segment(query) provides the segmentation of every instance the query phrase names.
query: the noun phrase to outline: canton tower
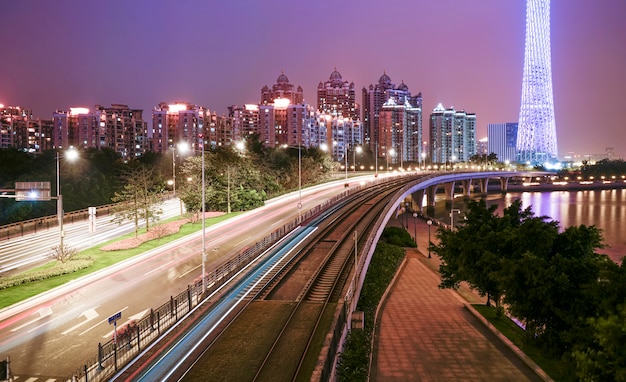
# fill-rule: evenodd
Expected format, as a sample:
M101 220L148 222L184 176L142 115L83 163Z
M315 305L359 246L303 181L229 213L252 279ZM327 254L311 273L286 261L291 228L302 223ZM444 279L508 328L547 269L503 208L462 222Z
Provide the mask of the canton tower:
M550 0L527 0L526 13L526 25L525 48L522 88L522 93L517 141L518 162L536 164L557 159L557 146L552 81L550 33Z

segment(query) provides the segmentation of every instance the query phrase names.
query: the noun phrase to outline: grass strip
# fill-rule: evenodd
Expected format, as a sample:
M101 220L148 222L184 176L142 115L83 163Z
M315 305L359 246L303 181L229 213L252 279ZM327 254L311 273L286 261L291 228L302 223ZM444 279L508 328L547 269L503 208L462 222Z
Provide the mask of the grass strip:
M527 335L525 331L513 321L506 316L497 314L495 307L482 304L472 304L472 307L477 311L495 327L499 332L505 336L552 378L558 381L568 379L567 366L563 360L551 357L541 348L537 346Z
M73 260L83 260L88 259L93 263L85 268L73 272L42 279L6 288L0 290L0 309L25 300L64 284L108 267L193 233L202 229L201 221L193 223L187 223L181 226L179 232L145 242L135 248L113 251L104 251L99 248L106 245L136 236L134 232L80 252L74 256ZM20 277L47 271L54 272L53 268L61 263L55 260L22 273ZM209 227L239 214L238 212L205 219L205 226ZM160 224L180 219L176 217L165 221ZM146 232L143 228L140 233Z

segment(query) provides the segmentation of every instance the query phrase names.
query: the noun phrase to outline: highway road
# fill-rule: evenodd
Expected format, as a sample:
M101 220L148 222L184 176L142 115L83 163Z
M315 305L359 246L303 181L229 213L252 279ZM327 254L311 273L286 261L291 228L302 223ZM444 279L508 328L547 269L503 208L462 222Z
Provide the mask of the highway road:
M117 312L122 312L121 326L133 319L139 319L152 308L156 308L181 291L200 275L202 244L202 231L193 234L135 257L92 275L75 280L54 290L0 311L0 357L10 356L12 372L24 380L30 377L32 382L39 380L54 381L65 377L97 355L97 344L111 339L113 328L106 319ZM345 191L342 180L295 192L267 202L264 206L229 219L206 229L205 245L208 251L207 270L211 270L236 253L299 215L298 204L302 204L301 211L305 211ZM72 246L89 246L109 240L112 236L124 233L103 227L102 235L89 233L85 222L66 225L66 242ZM35 252L38 245L41 252L55 244L55 231L45 235L39 233L29 239L17 239L2 243L1 258L7 253L30 250ZM351 185L374 179L371 175L349 180ZM175 216L179 211L179 203L171 200L170 206Z
M28 234L8 240L0 241L0 269L4 272L19 272L50 261L48 255L53 247L58 245L60 241L60 232L58 227L53 227L49 229L42 229L35 233ZM113 216L96 214L95 233L90 233L89 220L82 220L70 224L66 221L64 225L64 244L79 250L83 250L135 231L134 223L127 221L121 224L112 222ZM162 213L159 220L165 220L180 215L180 206L179 199L170 199L164 201L160 206ZM140 227L145 227L144 223L140 221Z

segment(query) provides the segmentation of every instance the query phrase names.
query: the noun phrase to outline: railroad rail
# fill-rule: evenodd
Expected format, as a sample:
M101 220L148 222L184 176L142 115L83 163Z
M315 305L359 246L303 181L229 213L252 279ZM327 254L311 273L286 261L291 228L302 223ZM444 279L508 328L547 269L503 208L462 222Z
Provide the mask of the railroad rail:
M188 369L212 363L208 350L221 338L230 326L250 304L271 300L281 301L290 306L290 310L277 336L268 347L265 358L250 371L249 379L257 381L282 381L309 380L320 355L323 339L330 330L328 317L335 315L339 300L345 295L351 273L355 281L355 250L364 244L368 230L387 204L390 198L407 180L393 181L372 187L352 196L325 214L304 225L317 227L314 240L309 240L299 248L295 248L282 258L281 262L256 282L256 286L240 309L229 318L229 322L213 337L201 356L190 365ZM262 346L256 343L249 346Z

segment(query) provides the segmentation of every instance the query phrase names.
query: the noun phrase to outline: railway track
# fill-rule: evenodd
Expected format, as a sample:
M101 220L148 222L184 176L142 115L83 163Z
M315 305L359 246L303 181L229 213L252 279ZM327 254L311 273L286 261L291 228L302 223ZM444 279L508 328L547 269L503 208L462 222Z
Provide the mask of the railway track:
M216 364L211 358L211 348L218 343L227 330L238 317L256 304L266 304L270 302L272 307L280 306L281 314L271 319L274 326L279 326L278 332L271 340L258 344L251 343L252 338L243 338L248 347L262 347L266 349L264 359L246 365L246 380L261 381L308 381L317 362L324 337L330 329L329 322L335 313L338 300L344 296L351 275L355 278L355 248L362 248L370 227L389 201L390 196L406 183L405 179L377 185L354 195L332 210L304 225L317 227L313 240L307 240L298 248L292 248L271 270L256 281L252 292L247 294L247 301L236 312L232 312L229 321L213 337L201 356L191 365L182 380L194 380L194 370L202 370ZM233 368L241 368L242 364L232 364ZM227 371L221 370L220 375L229 375ZM265 314L273 314L262 307Z

